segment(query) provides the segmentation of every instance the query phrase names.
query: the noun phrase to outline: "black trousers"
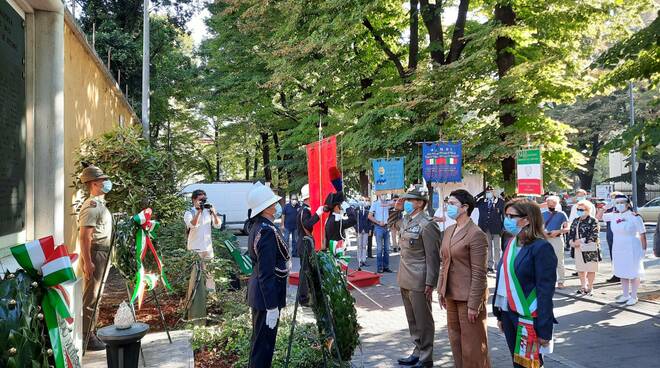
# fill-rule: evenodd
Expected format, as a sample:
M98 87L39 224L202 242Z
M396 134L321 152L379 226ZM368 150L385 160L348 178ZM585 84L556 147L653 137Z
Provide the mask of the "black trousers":
M251 345L249 365L250 368L270 368L272 365L272 360L274 352L277 332L279 325L279 321L273 330L266 325L266 320L267 310L259 310L252 308L252 329Z
M518 314L513 312L507 311L502 312L502 326L510 353L513 358L517 333L518 319ZM518 364L513 363L513 368L525 368ZM543 366L543 359L542 355L539 355L541 363L541 366Z
M373 254L372 250L373 244L373 236L372 232L369 232L367 250L367 254L369 258L373 258Z

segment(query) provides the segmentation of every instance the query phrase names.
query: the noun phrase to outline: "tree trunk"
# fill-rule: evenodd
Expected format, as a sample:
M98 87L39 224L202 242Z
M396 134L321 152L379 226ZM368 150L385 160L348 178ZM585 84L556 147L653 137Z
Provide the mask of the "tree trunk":
M363 196L368 197L369 195L369 183L368 170L361 170L360 169L359 174L360 194Z
M268 141L269 135L268 133L260 133L261 140L262 156L263 164L264 178L266 182L272 182L272 174L270 164L270 149Z
M446 62L448 64L457 61L466 43L464 36L465 26L467 17L467 13L469 8L469 0L461 0L459 4L457 17L451 43L450 50Z
M410 39L409 48L408 69L408 73L416 69L418 64L419 42L419 8L418 6L419 0L410 0Z
M255 152L253 164L253 169L252 174L253 180L257 180L258 164L258 159L257 150L255 150Z
M441 3L430 4L428 0L420 0L422 18L428 32L430 44L429 45L430 54L433 61L439 64L444 64L444 45L442 25L441 14L442 6L441 8Z
M513 53L510 51L515 45L514 41L509 37L501 36L496 39L496 62L498 69L498 78L503 78L514 65L515 61ZM510 156L503 159L501 163L504 183L507 194L512 194L515 189L515 172L516 164L514 156ZM511 112L501 112L509 110L509 105L514 103L514 96L504 96L499 100L500 112L499 121L500 119L501 128L505 128L512 125L516 122L516 118ZM515 25L516 17L511 5L505 4L498 4L495 8L495 19L504 26L507 27ZM503 142L506 141L506 134L501 133L500 138Z
M250 156L248 151L246 151L245 158L245 180L248 181L250 180Z
M585 167L585 171L579 171L577 174L580 180L581 188L591 190L593 182L593 178L595 170L596 161L603 143L599 141L598 135L594 135L593 139L592 137L591 151L586 163Z
M646 175L646 167L647 165L645 161L640 161L642 162L638 162L637 173L637 197L638 201L637 205L640 206L646 204L646 184L647 180Z
M216 166L215 170L216 172L215 181L218 182L220 181L221 161L220 141L219 137L220 133L220 125L221 124L218 123L214 124L214 134L215 156Z
M279 138L277 130L273 134L273 139L274 147L276 151L276 157L278 162L275 166L277 171L278 183L278 187L282 187L286 170L282 163L283 160L281 155Z

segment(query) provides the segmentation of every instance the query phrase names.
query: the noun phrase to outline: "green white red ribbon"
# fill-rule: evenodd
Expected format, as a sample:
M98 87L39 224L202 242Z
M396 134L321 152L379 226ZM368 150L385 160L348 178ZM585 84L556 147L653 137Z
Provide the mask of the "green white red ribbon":
M145 288L152 290L157 286L158 275L151 273L146 273L143 262L148 249L153 255L164 285L171 290L171 287L168 281L162 266L162 261L156 251L152 241L156 236L156 231L160 226L159 222L151 220L152 210L148 208L133 216L134 222L139 226L136 232L136 259L137 267L135 288L131 300L131 304L138 298L138 309L141 308Z
M329 248L331 253L339 262L343 264L348 265L350 260L350 256L346 255L344 244L343 240L336 241L331 239L329 242Z
M58 319L64 320L69 324L73 323L73 318L69 309L70 305L70 297L62 285L77 280L71 263L77 258L77 254L69 255L67 248L63 245L55 247L53 237L50 236L23 244L15 246L10 249L12 254L20 266L36 279L40 286L44 287L46 291L41 303L52 347L56 368L75 368L73 362L78 362L77 357L71 357L63 347Z

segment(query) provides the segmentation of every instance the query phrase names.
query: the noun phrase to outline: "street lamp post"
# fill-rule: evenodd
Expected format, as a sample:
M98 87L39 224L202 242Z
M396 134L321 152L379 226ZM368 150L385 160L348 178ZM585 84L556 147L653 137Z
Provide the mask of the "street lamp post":
M143 138L149 141L150 134L149 131L149 122L150 86L149 82L150 70L150 55L149 51L150 45L149 14L149 0L144 0L143 11L143 54L142 77L142 116Z
M637 208L638 202L637 178L636 155L637 139L635 137L631 151L631 156L630 160L631 170L632 192L632 200L633 208L636 212ZM629 83L629 93L630 107L629 111L630 117L630 125L632 128L635 124L634 99L633 96L633 84L631 80Z

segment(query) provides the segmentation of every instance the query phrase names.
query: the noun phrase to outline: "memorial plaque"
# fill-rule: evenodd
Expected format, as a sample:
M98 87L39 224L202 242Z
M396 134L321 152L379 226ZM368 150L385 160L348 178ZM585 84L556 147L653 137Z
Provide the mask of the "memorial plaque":
M0 236L21 232L25 226L25 207L26 195L25 178L26 156L25 87L25 41L24 20L12 7L6 0L0 0Z

